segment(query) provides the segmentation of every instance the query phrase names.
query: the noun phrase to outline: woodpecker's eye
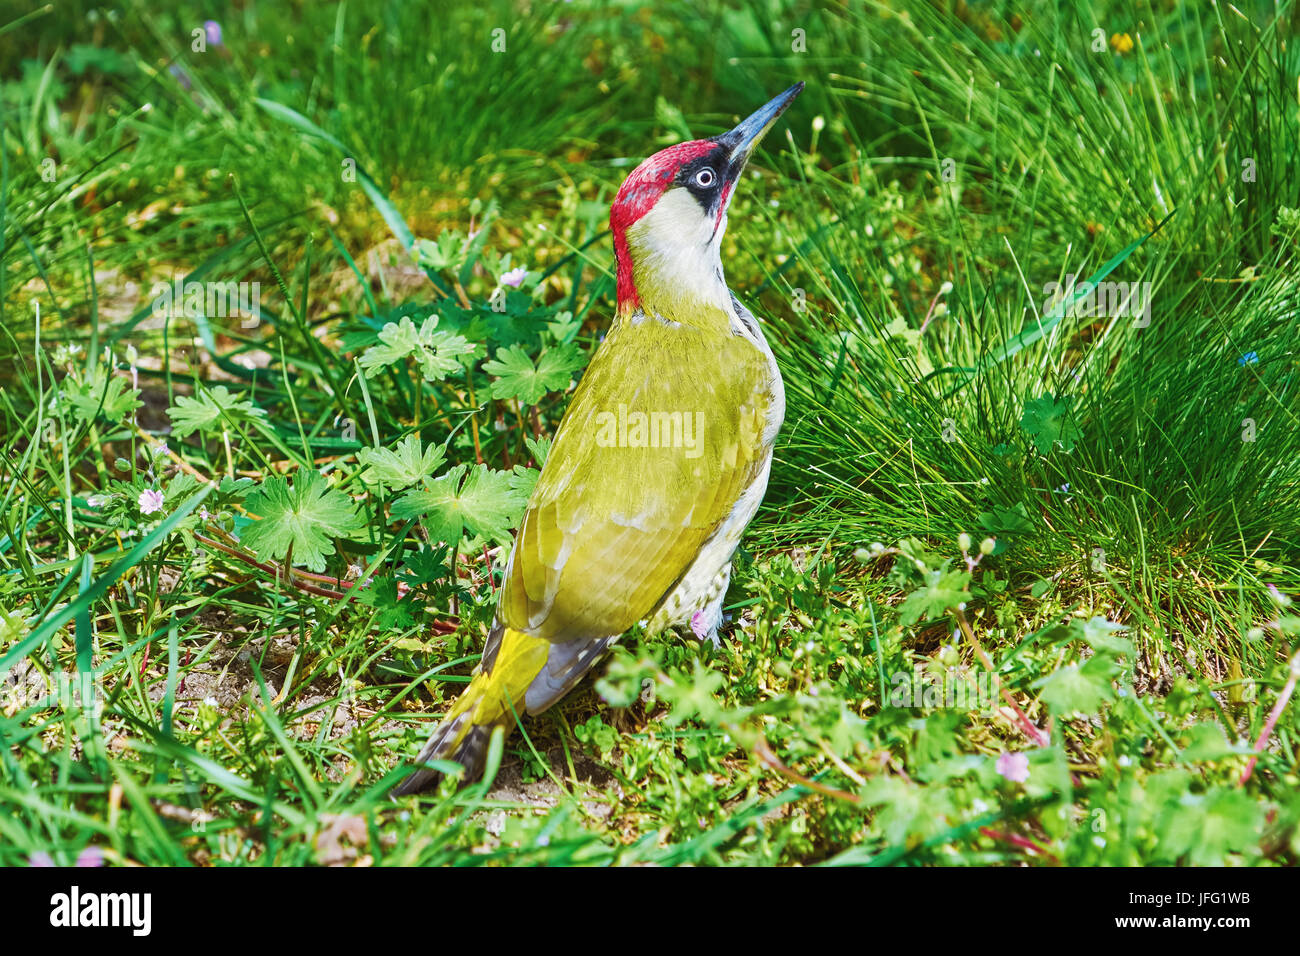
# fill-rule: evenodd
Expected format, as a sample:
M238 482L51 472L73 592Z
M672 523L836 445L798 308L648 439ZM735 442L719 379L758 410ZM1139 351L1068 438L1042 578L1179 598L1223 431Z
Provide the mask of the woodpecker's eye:
M714 184L716 177L715 172L710 168L706 167L698 170L694 177L694 184L701 188L706 188L710 187Z

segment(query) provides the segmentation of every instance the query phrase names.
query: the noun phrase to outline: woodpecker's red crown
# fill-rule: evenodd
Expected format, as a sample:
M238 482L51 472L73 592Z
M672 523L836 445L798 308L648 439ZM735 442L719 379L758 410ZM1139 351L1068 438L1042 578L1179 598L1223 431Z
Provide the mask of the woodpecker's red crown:
M653 210L666 193L679 188L687 190L695 199L702 217L707 217L712 223L711 240L722 226L735 184L757 144L805 85L801 82L781 93L728 132L712 138L680 143L657 152L638 165L622 184L611 208L610 224L617 258L618 301L620 308L639 304L627 234L630 228Z

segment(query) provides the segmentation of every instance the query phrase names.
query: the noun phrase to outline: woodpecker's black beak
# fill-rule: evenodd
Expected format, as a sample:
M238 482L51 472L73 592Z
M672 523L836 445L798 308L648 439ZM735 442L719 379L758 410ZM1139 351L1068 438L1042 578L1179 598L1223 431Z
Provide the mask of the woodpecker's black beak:
M734 178L742 171L754 149L771 127L804 87L805 83L799 82L775 97L731 130L717 137L715 141L728 150L729 159L728 166Z

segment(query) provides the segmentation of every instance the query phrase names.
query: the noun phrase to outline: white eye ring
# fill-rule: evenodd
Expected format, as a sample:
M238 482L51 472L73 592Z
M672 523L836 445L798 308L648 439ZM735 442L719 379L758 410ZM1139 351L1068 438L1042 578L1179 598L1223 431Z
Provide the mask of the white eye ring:
M696 185L702 188L707 188L713 185L715 178L715 172L710 168L706 167L699 170L696 174L694 178Z

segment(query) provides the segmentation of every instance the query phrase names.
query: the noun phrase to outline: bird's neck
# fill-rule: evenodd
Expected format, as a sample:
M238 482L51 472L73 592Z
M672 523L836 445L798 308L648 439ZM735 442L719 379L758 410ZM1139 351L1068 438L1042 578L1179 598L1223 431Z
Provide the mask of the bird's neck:
M663 223L649 218L635 224L621 236L615 236L618 284L618 313L628 317L638 310L667 322L724 331L731 325L733 312L730 292L725 281L719 249L725 222L711 235L683 236L664 227Z

